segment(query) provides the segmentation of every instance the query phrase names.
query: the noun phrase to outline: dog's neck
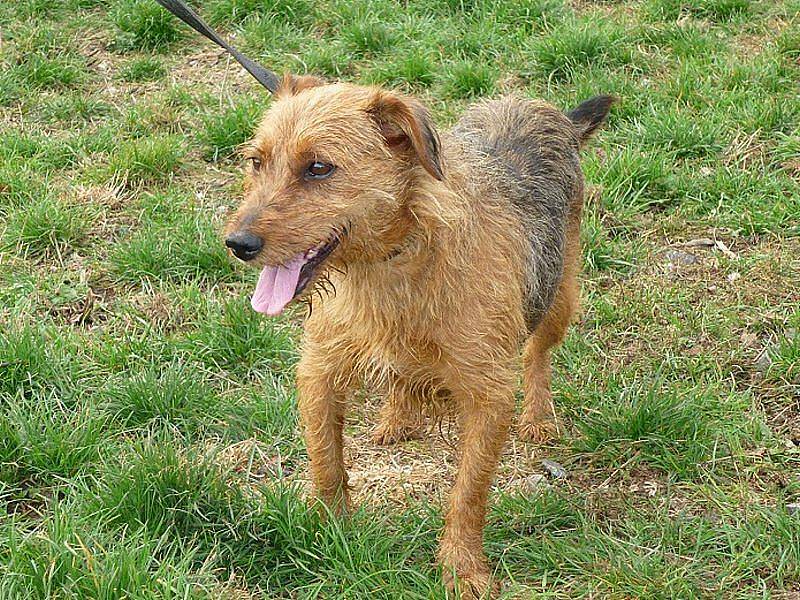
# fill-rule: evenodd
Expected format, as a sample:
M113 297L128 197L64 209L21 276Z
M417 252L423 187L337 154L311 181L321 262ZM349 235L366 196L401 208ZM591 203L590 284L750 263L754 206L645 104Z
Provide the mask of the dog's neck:
M417 246L416 242L420 237L422 227L415 217L407 202L401 202L392 224L382 242L381 251L375 262L383 262L390 261L401 256Z
M472 220L462 194L459 193L461 181L460 173L453 173L454 178L443 181L436 180L420 168L410 180L397 200L397 208L392 218L380 236L380 243L376 244L364 267L372 264L380 270L387 263L397 267L412 261L419 267L422 262L436 260L437 255L436 248L451 245L467 234Z

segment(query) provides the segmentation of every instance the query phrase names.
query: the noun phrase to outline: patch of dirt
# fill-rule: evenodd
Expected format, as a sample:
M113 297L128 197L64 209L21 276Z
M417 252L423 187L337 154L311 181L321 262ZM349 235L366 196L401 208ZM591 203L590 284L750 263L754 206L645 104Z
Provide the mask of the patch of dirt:
M18 484L19 490L11 496L5 499L5 510L8 515L12 515L18 518L24 518L34 521L38 521L44 518L49 513L51 501L59 498L63 495L57 488L39 487L29 481L25 481Z
M428 433L421 439L385 446L375 444L372 440L372 432L378 421L380 398L353 404L353 424L347 429L346 458L355 502L403 507L420 500L446 502L454 481L458 463L458 428L454 418L449 416L428 420ZM507 492L531 488L531 476L537 475L546 476L540 460L549 456L546 446L520 442L513 431L501 459L493 489Z

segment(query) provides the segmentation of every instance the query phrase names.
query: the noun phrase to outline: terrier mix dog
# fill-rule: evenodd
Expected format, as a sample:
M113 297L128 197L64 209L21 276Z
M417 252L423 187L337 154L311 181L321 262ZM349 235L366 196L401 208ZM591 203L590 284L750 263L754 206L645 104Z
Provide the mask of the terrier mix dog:
M348 479L343 460L343 426L349 392L364 382L378 383L388 392L374 439L385 444L405 440L416 432L420 407L432 402L456 407L460 424L460 462L440 545L439 560L449 587L457 585L463 597L480 596L490 591L490 574L482 546L488 492L512 419L518 359L523 346L524 409L517 429L523 439L546 440L555 427L550 395L550 349L562 339L578 303L579 230L584 193L578 149L604 120L614 99L596 96L566 115L546 103L515 98L483 102L469 108L454 128L440 137L426 109L417 101L382 89L287 76L246 152L250 162L244 201L228 224L226 244L235 256L262 269L252 300L254 310L275 316L295 299L308 299L323 281L332 284L336 294L319 295L307 320L297 378L300 410L316 496L338 511L346 511L349 502Z

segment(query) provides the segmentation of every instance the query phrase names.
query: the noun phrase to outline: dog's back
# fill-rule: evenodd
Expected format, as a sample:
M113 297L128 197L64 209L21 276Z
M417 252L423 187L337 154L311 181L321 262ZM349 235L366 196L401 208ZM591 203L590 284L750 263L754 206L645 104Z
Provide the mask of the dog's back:
M453 129L452 134L480 156L483 184L508 200L510 209L517 215L527 236L528 245L525 318L529 330L533 331L553 301L563 272L564 248L568 228L578 229L583 197L583 178L579 158L579 147L603 121L613 101L611 97L599 96L584 103L567 115L547 103L512 97L480 103L470 108Z

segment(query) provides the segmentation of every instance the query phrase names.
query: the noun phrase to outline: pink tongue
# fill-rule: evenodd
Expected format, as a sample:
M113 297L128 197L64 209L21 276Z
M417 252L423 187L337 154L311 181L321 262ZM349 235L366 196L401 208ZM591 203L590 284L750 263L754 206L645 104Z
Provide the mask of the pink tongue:
M265 266L260 275L251 302L252 308L258 312L273 316L280 314L288 303L293 299L295 290L299 279L300 271L306 260L303 254L299 254L284 265L276 266Z

